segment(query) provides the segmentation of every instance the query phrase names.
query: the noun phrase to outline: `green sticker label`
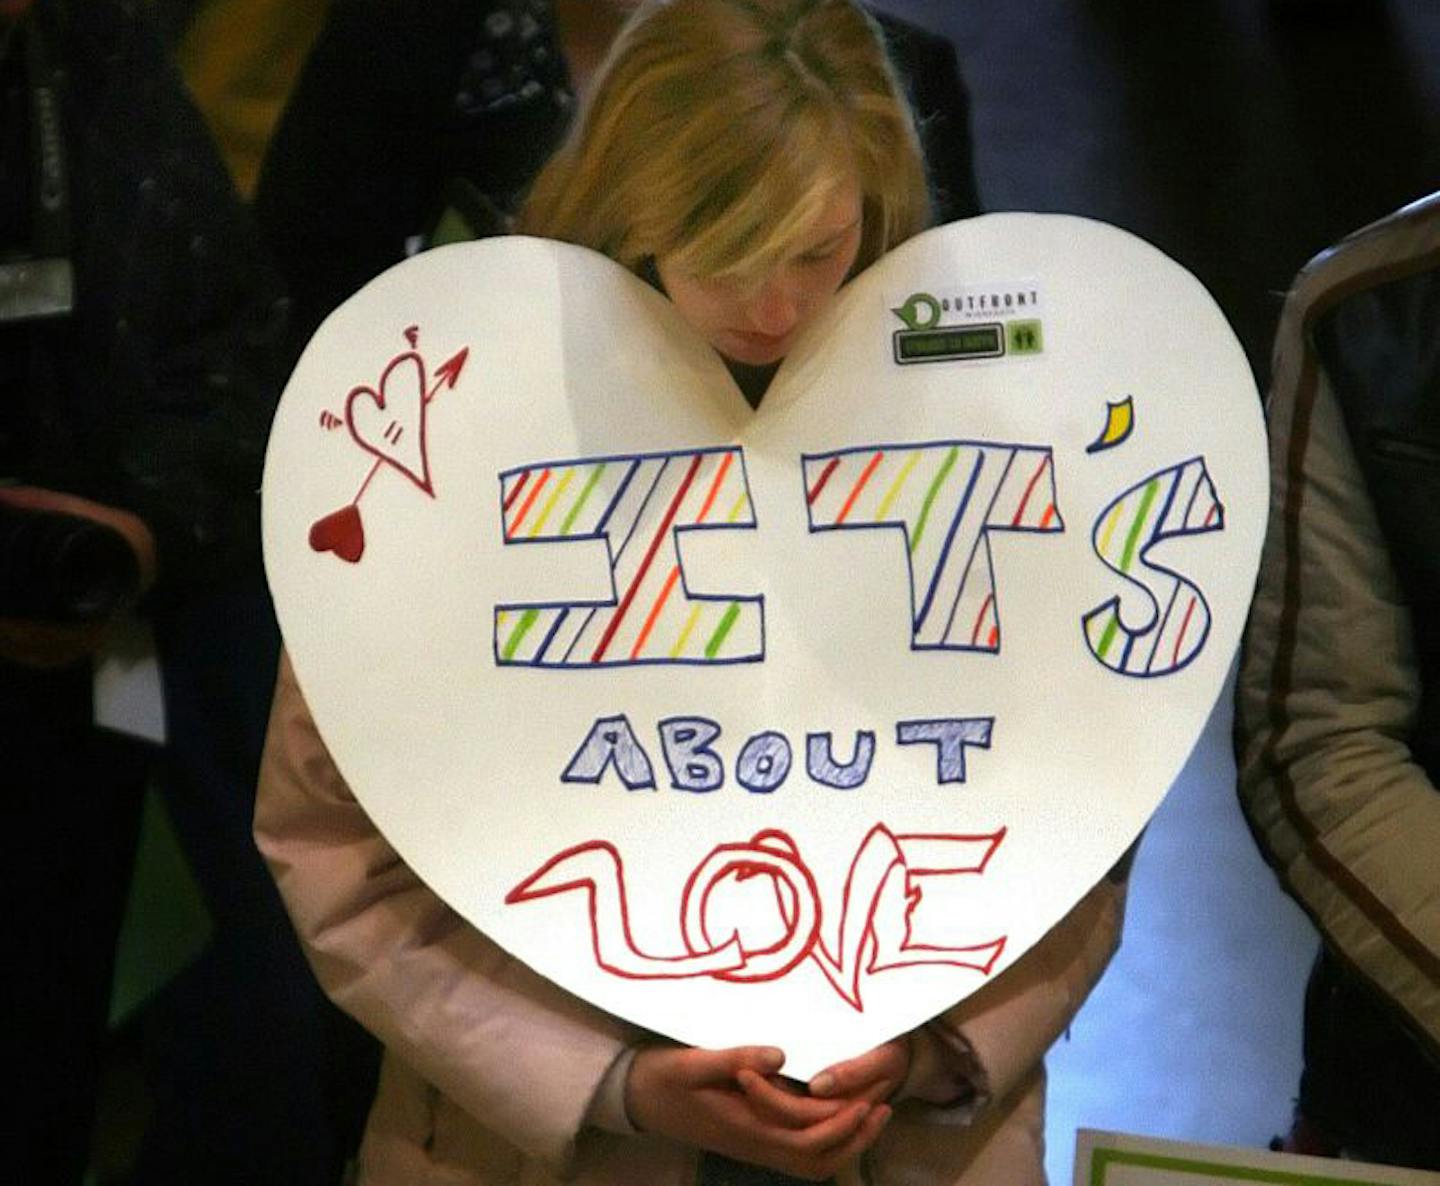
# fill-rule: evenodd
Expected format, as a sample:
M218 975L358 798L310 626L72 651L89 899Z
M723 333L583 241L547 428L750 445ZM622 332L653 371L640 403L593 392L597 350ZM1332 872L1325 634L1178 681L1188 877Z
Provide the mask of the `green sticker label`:
M1037 316L1040 295L1036 285L968 285L939 296L927 291L913 292L889 310L905 327L892 331L894 360L898 365L995 359L1011 355L1038 355L1045 349L1041 321ZM1011 320L1006 314L1023 310L1027 315Z
M1006 322L1008 354L1037 354L1043 352L1043 334L1040 320L1027 319Z

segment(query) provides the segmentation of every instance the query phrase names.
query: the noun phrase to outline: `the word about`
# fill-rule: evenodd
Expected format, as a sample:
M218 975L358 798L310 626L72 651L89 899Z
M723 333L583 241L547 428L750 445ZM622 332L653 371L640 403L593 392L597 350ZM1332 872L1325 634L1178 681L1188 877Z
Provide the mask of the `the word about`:
M628 790L656 790L655 767L624 714L597 719L559 777L565 783L598 784L611 769ZM674 790L703 794L722 788L726 777L726 763L713 746L723 733L720 724L701 716L678 716L659 720L657 727L661 750ZM994 719L987 717L901 721L896 724L896 745L926 744L935 746L937 784L962 783L966 781L966 751L969 747L990 748ZM875 753L875 733L857 730L848 761L838 761L831 733L806 734L806 773L814 783L840 790L856 790L868 779ZM735 780L750 793L772 793L786 781L794 762L793 748L784 733L768 730L753 734L740 747L734 762Z

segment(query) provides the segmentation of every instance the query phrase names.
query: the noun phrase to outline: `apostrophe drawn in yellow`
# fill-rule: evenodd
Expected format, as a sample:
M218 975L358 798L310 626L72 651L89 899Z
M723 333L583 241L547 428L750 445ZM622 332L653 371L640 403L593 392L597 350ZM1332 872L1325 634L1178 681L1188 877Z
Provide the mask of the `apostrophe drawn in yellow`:
M1111 402L1107 400L1107 412L1106 423L1100 436L1085 449L1087 453L1097 453L1117 446L1125 441L1132 433L1134 426L1134 415L1133 398L1127 395L1122 400Z

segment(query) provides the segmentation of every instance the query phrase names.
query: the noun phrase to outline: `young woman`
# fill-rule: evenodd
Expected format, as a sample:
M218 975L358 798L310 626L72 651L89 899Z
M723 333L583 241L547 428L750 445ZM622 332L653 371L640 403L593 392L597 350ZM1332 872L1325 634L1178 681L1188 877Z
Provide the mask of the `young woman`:
M1118 936L1122 888L1104 882L1003 978L922 1029L820 1073L804 1087L780 1079L781 1052L760 1047L713 1051L679 1048L572 997L508 956L434 897L383 841L353 799L318 738L287 662L282 668L262 776L256 832L327 990L386 1042L388 1054L362 1157L362 1183L542 1183L565 1177L588 1183L692 1183L763 1181L806 1180L1024 1183L1041 1181L1042 1053L1067 1024L1109 958ZM871 20L848 0L676 0L643 6L617 39L572 135L535 184L519 229L589 246L612 257L667 292L684 318L718 350L754 404L777 365L848 278L928 223L926 181L913 124Z
M684 316L725 358L753 404L799 333L851 275L930 223L924 166L912 118L871 22L849 3L675 4L652 7L617 37L589 106L554 159L542 171L518 221L517 230L592 247L660 285Z

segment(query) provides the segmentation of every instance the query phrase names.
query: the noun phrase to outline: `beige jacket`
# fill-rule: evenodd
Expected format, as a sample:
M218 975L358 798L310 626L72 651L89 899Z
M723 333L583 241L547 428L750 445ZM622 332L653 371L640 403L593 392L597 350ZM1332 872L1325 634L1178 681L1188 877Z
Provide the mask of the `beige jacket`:
M361 1155L362 1186L535 1186L562 1181L596 1184L675 1186L694 1182L697 1152L655 1136L606 1131L588 1122L607 1071L623 1052L652 1036L568 994L514 959L446 907L394 853L358 805L320 740L286 658L282 665L262 767L255 832L321 983L335 1000L380 1038L388 1050ZM957 1050L978 1079L979 1107L942 1108L915 1098L901 1103L881 1139L840 1182L923 1186L1043 1183L1043 1054L1069 1024L1118 946L1124 903L1124 882L1105 880L1005 974L933 1022L917 1044L920 1083L914 1074L906 1090L919 1097L953 1099Z
M1440 197L1433 196L1358 232L1305 267L1288 295L1276 340L1268 415L1272 477L1269 527L1237 685L1236 732L1241 801L1258 843L1288 889L1315 921L1334 953L1404 1012L1410 1026L1440 1050L1440 794L1411 751L1422 694L1411 615L1335 392L1315 349L1311 327L1339 301L1378 284L1440 267Z

